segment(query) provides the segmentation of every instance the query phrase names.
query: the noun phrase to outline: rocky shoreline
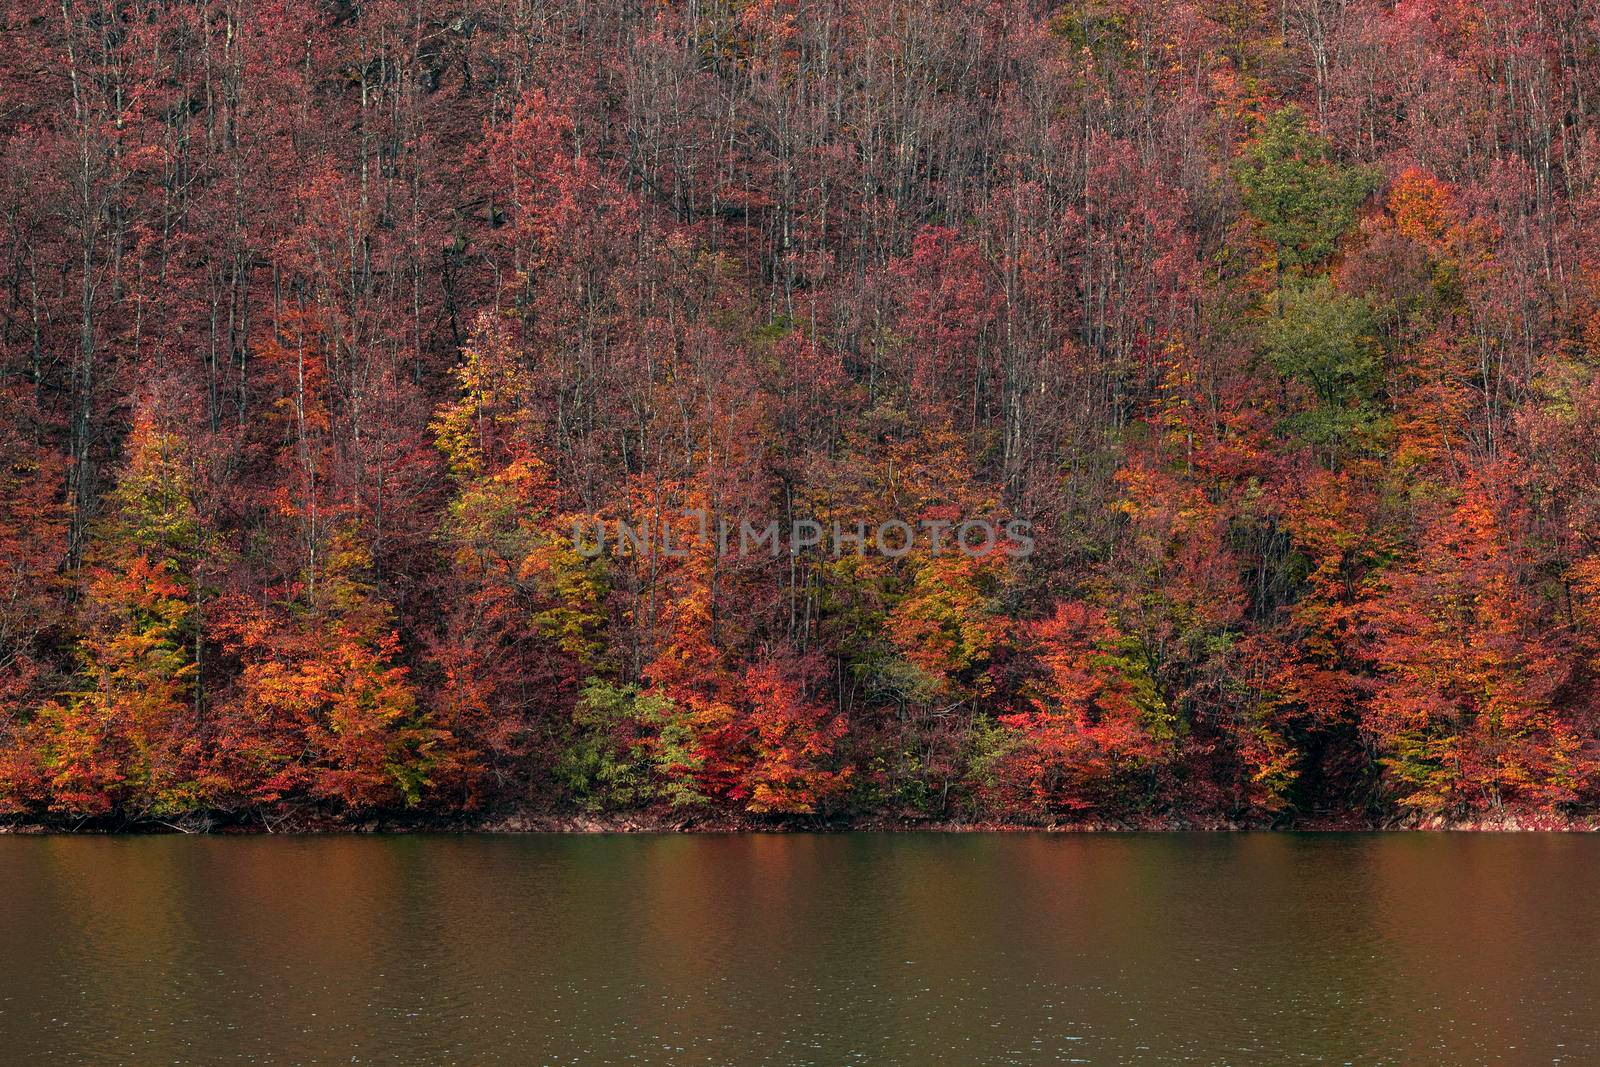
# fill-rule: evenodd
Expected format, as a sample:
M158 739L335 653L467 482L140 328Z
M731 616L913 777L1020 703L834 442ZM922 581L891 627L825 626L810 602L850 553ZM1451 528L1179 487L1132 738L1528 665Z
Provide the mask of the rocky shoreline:
M969 833L1378 832L1600 832L1600 815L1569 819L1524 815L1454 820L1436 816L1384 822L1331 818L1283 819L1275 822L1161 818L1131 821L1107 820L1038 824L983 821L907 819L881 815L837 819L815 818L765 822L727 817L691 817L637 813L604 815L501 812L467 816L391 814L355 819L304 813L277 817L197 816L176 820L145 818L45 819L18 817L0 821L0 835L211 834L215 835L488 833L493 834L831 833L890 832Z

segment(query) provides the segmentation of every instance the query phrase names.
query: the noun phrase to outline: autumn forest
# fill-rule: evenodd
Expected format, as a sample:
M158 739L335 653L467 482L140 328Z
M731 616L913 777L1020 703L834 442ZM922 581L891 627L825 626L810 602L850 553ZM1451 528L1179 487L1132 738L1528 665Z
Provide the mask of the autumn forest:
M873 0L456 0L10 0L0 53L0 820L76 826L316 826L380 819L629 818L656 825L1563 826L1600 812L1600 11L1588 0ZM895 554L818 544L748 552L679 523L673 551L648 541L583 552L584 522L662 529L683 513L835 526L1023 521L1032 551L949 552L925 538Z

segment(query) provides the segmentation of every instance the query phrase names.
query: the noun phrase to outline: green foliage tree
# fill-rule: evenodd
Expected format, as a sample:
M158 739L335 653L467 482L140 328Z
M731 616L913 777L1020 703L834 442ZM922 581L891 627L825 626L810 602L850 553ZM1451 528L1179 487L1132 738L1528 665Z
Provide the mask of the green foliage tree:
M1263 351L1278 374L1302 384L1310 394L1311 407L1289 419L1289 428L1308 443L1333 455L1343 450L1358 449L1379 429L1379 416L1373 401L1382 379L1382 362L1370 309L1364 300L1338 292L1325 276L1287 288L1281 295L1282 314L1266 322L1263 332Z
M588 811L619 810L644 807L661 800L678 809L704 803L705 798L695 787L695 775L704 761L695 750L693 726L688 717L668 695L657 690L641 690L637 685L618 685L592 676L586 683L573 714L574 734L558 765L558 774L576 804Z
M1331 159L1329 142L1309 130L1305 115L1291 104L1266 116L1235 170L1247 210L1260 224L1276 252L1276 268L1280 282L1285 273L1300 273L1331 258L1340 237L1353 226L1360 203L1379 187L1380 177L1375 167L1341 167Z

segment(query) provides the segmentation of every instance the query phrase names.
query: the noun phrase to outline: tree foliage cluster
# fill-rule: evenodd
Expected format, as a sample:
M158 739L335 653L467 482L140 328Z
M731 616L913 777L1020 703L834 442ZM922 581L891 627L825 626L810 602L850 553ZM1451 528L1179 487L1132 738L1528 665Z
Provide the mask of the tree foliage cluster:
M374 812L641 812L755 822L834 817L1018 822L1573 817L1600 806L1600 21L1588 0L1290 0L1262 3L762 0L465 0L447 9L382 0L72 0L7 7L0 79L0 813L28 819L363 818ZM832 526L1013 516L1033 524L1034 553L737 553L695 529L672 530L680 548L586 556L572 535L581 523L658 524L685 511Z

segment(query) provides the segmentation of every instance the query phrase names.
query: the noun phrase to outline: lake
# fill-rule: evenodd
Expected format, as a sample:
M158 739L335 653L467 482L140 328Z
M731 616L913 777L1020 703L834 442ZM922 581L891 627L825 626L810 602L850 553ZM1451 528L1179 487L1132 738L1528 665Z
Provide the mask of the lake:
M1003 834L273 837L0 837L0 1056L9 1062L395 1062L779 1064L1107 1063L1595 1063L1600 1053L1600 839L1589 835L1410 834L1070 835Z

